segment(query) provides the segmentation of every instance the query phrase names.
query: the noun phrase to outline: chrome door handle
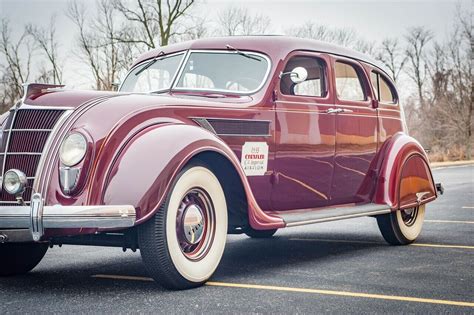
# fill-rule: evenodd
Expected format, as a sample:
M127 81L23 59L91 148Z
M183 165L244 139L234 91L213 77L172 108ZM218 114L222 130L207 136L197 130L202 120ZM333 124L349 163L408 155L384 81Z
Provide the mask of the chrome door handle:
M340 111L340 109L336 108L337 109L331 108L327 109L326 112L328 114L332 114L339 113Z
M331 108L327 109L326 112L327 114L344 113L352 113L353 111L349 109L335 108L337 109Z
M353 111L354 110L346 109L340 109L339 113L340 112L345 113L352 113Z

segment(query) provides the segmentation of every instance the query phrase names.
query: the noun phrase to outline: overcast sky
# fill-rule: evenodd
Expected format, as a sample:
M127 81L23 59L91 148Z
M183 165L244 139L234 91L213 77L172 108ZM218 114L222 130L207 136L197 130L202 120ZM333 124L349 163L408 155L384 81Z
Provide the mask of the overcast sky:
M269 16L272 21L272 33L281 33L286 29L309 21L330 26L352 28L361 36L370 41L379 41L385 37L402 36L408 27L422 25L430 28L438 39L442 39L446 37L452 25L456 6L459 2L465 8L472 8L473 0L452 1L448 0L428 1L410 1L406 0L392 1L385 0L359 1L324 1L312 0L302 1L281 0L277 1L251 0L203 0L197 9L197 13L201 12L207 14L207 20L213 20L218 12L229 6L236 6L248 8L252 13L257 13ZM61 51L63 55L69 56L73 47L74 27L64 15L68 0L0 0L0 17L9 19L14 32L21 32L24 24L31 22L44 25L48 24L52 14L57 14L58 33L62 44ZM78 72L73 64L66 68L64 76L69 85L79 87L87 86L87 80L73 74ZM88 4L89 9L93 10L94 0L78 0ZM74 78L73 82L67 78Z

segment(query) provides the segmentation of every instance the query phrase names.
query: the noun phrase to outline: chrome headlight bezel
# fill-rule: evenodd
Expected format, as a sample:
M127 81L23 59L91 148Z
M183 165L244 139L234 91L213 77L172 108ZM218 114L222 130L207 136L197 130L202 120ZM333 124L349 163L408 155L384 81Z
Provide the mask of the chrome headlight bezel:
M2 179L2 186L5 191L9 194L13 195L17 195L21 194L25 191L26 187L28 184L28 180L25 174L22 172L16 169L11 169L6 172L5 173ZM9 184L13 182L14 182L14 183L9 190Z
M82 162L87 153L88 143L87 139L82 133L78 132L71 132L63 140L59 149L59 158L61 162L64 166L71 167L76 165Z

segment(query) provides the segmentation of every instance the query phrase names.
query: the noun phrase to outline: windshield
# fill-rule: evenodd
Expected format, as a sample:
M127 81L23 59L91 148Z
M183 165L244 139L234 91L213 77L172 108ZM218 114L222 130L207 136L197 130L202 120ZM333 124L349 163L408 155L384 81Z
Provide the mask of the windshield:
M262 87L270 70L269 59L259 54L234 50L236 51L191 51L183 62L184 53L160 58L146 62L133 69L126 78L120 90L128 92L156 92L164 90L175 90L221 92L225 92L247 94L255 92ZM178 67L181 69L174 83L173 82ZM184 62L184 67L180 65Z
M259 55L249 53L241 54L234 52L192 52L189 56L176 84L175 88L178 90L199 90L227 92L241 92L245 93L254 92L260 88L263 84L266 77L269 66L267 59Z
M120 91L143 93L152 92L170 89L173 80L184 57L184 53L180 53L174 55L159 57L143 63L130 72L124 81L121 87Z

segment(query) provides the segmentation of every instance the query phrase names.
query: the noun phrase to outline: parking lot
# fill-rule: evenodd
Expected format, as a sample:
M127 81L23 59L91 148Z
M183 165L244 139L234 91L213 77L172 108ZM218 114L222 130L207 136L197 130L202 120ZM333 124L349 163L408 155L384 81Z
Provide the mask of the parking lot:
M474 166L460 166L434 170L435 180L443 183L446 193L427 207L427 216L421 237L414 245L399 247L388 246L384 241L373 218L362 218L287 229L278 232L273 239L257 240L242 236L229 236L224 257L216 273L208 284L201 288L178 292L167 291L157 287L147 275L139 254L114 248L68 246L52 248L38 267L26 276L0 279L0 313L26 313L49 312L72 313L86 312L115 313L142 312L179 313L318 313L322 312L339 313L474 313Z

